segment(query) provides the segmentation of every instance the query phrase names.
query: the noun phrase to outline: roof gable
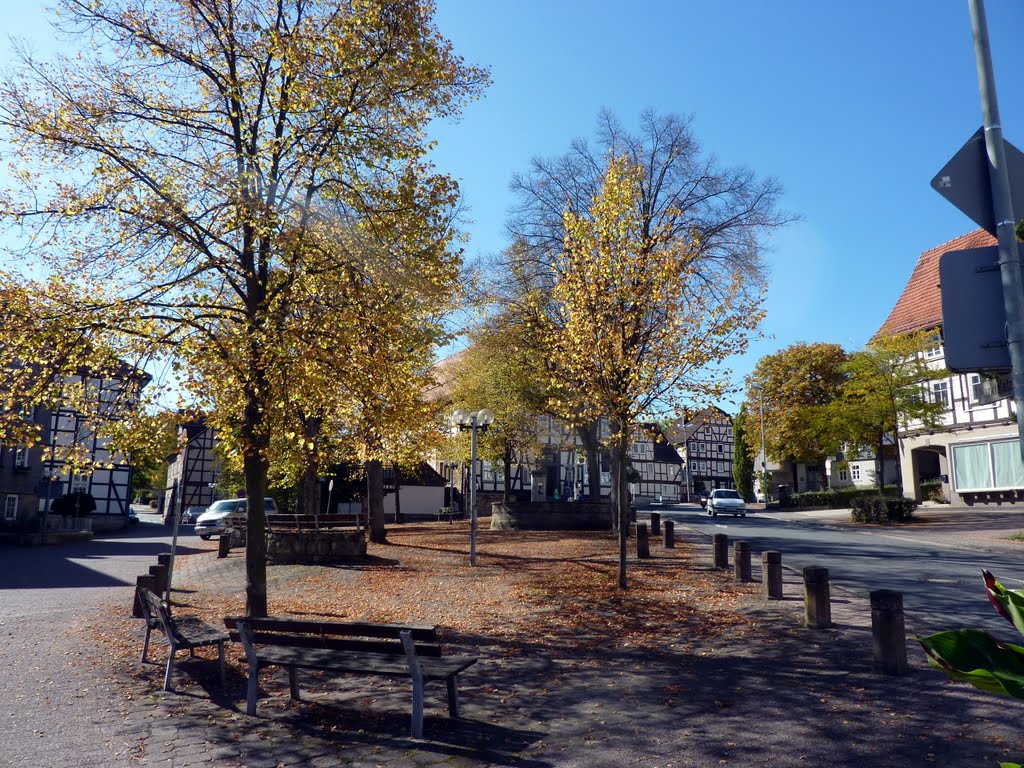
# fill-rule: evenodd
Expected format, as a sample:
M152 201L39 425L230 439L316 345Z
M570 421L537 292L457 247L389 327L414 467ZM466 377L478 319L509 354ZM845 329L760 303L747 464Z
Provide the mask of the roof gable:
M983 247L996 244L996 239L984 230L978 229L922 253L900 297L888 317L873 337L896 335L940 327L942 322L941 305L941 294L939 282L939 262L941 255L949 251Z

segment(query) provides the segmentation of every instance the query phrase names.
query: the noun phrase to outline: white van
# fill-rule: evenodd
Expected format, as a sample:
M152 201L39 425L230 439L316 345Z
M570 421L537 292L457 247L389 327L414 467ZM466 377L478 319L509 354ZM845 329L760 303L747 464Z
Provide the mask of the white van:
M206 512L199 516L195 524L195 532L202 540L208 540L213 536L225 533L233 521L244 523L247 517L247 499L238 498L220 500L213 503ZM265 501L266 514L276 514L278 510L274 499L266 496Z

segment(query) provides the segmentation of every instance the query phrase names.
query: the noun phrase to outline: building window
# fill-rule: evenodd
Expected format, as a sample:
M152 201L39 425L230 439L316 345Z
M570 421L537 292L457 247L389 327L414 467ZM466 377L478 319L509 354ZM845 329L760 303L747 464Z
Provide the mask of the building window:
M861 469L859 465L855 464L850 467L851 477L853 481L859 481L861 478Z
M29 464L29 452L27 448L23 447L17 447L14 452L14 468L28 468Z
M959 491L1024 488L1024 468L1019 451L1019 444L1017 440L1011 440L953 446L954 477L956 489Z
M73 475L71 483L71 493L88 493L89 475L77 473Z
M844 482L848 481L848 473L846 469L838 469L838 480ZM858 470L859 473L859 467Z
M950 404L949 400L948 381L945 379L940 381L933 381L930 386L932 401L936 403L940 403L948 408Z
M717 452L720 454L724 453L724 447L722 444L718 444L717 447Z
M935 345L930 347L925 350L924 355L925 359L930 360L938 358L942 356L942 350L941 345Z
M975 373L969 375L968 380L969 399L971 403L978 403L982 398L982 385L981 376Z
M10 521L16 520L17 515L18 503L19 497L14 494L9 494L5 496L4 515L4 519Z

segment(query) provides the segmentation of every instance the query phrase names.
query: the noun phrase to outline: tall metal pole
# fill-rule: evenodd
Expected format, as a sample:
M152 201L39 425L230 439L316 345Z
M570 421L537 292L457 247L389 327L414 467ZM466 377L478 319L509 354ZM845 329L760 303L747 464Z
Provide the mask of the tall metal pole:
M475 566L476 560L477 515L476 492L477 434L477 416L475 412L471 417L471 453L470 476L470 516L471 528L470 551L470 565Z
M766 478L766 456L765 429L763 405L763 389L758 388L759 400L760 424L761 452L760 463L761 467L760 478L766 505L770 497L768 484Z
M1024 462L1024 284L1018 247L1016 240L1012 201L994 79L983 0L969 0L980 92L984 119L984 128L989 167L989 173L1007 324L1006 329L1012 372L1020 451Z

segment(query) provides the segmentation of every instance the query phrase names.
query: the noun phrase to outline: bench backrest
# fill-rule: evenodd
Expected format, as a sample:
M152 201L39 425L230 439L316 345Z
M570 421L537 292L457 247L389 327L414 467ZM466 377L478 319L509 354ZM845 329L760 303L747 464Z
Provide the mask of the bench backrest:
M233 642L243 642L238 626L239 621L247 625L249 638L253 645L272 645L398 655L407 654L401 642L400 631L410 630L417 655L427 657L438 657L442 655L440 640L435 626L409 626L392 624L350 623L272 618L226 617L224 621Z
M266 521L268 528L311 530L318 528L325 529L344 527L352 527L363 528L367 527L367 518L362 512L344 514L300 515L278 514L267 515Z
M160 597L147 587L138 585L137 590L139 600L147 625L152 628L158 628L164 631L165 635L170 636L175 630L173 619L168 605L162 601Z

